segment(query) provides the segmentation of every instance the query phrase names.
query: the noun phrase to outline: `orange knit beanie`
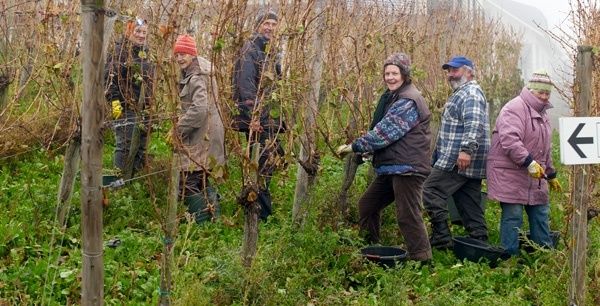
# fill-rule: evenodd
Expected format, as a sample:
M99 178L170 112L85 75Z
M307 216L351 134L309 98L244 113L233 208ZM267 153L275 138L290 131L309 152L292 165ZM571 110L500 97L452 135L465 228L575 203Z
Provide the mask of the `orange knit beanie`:
M188 54L193 56L197 56L197 52L196 43L194 39L191 36L187 35L179 35L176 40L174 47L174 53L179 53Z

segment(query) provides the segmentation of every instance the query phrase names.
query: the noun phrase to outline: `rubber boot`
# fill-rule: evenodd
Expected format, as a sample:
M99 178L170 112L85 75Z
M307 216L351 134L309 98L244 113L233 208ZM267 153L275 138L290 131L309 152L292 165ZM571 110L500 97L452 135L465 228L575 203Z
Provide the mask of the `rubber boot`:
M189 196L185 196L184 203L187 207L188 212L193 216L197 224L200 224L211 220L212 215L208 210L206 198L203 193L194 194Z
M266 190L260 190L258 194L258 198L257 201L259 202L260 208L259 217L262 221L266 221L268 217L272 214L272 205L271 196L269 191L268 189Z
M431 226L432 228L432 232L430 237L430 241L431 247L440 250L447 250L453 246L451 233L447 221L441 222L432 222Z

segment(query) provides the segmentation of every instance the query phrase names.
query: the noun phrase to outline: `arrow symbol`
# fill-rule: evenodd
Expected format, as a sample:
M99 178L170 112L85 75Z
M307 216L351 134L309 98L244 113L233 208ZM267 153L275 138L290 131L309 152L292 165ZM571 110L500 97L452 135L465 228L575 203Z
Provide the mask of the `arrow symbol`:
M585 125L585 123L579 123L577 127L570 137L569 136L568 142L573 148L580 157L581 158L587 158L587 156L583 153L579 147L580 144L593 144L593 137L577 137L580 132Z

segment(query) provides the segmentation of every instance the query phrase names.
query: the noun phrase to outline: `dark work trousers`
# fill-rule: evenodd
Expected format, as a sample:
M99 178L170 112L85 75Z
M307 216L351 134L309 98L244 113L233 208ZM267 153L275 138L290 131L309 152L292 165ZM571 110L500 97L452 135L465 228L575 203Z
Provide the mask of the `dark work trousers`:
M447 222L448 216L447 199L452 196L463 224L471 237L482 240L487 240L488 236L487 228L481 203L481 179L469 178L458 174L456 170L450 171L445 171L433 168L431 173L425 181L423 195L424 205L430 218L431 223L438 223Z
M136 126L136 117L134 111L124 111L122 115L121 119L114 121L113 128L115 135L114 166L119 169L123 170L125 169L127 160L131 146L132 138L135 126ZM134 159L134 164L133 166L134 172L143 169L145 162L145 154L147 145L148 125L142 123L142 127L140 131L140 141Z
M263 128L263 131L257 134L253 134L253 140L248 139L250 135L249 131L246 132L246 136L251 144L257 141L260 143L259 173L260 177L259 188L258 201L260 205L260 211L259 216L262 220L266 220L268 216L272 214L272 201L269 189L271 179L276 168L277 170L279 158L284 155L284 151L277 137L278 132L281 130L272 124L261 124Z
M180 195L188 209L188 212L193 215L197 223L201 223L212 220L220 215L220 206L217 191L209 184L208 175L205 171L182 171L180 174Z
M401 233L405 240L409 259L422 261L431 259L432 253L421 211L421 199L423 184L425 178L418 176L386 175L378 175L370 185L359 201L359 220L361 231L366 231L368 235L367 239L372 243L379 243L380 233L380 215L382 210L394 201L396 205L396 217Z
M180 174L180 196L189 196L201 193L203 191L209 186L208 177L205 171L182 171Z

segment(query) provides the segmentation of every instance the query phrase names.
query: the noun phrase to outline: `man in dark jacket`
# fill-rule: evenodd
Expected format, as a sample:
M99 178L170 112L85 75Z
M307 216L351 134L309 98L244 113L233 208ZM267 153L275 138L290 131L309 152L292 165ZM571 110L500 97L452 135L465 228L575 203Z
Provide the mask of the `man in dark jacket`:
M269 101L276 82L281 76L281 65L279 56L275 51L271 43L278 21L278 16L273 12L269 11L258 16L255 26L256 31L248 42L244 44L240 53L240 57L236 60L233 77L233 97L237 104L239 112L235 119L234 128L245 133L251 142L259 142L261 154L259 161L259 169L262 183L259 189L258 201L261 207L260 214L261 219L265 220L272 213L271 198L269 191L270 180L276 167L278 157L284 154L283 150L277 138L277 134L283 130L285 124L278 118L274 118L270 115L272 108Z
M152 92L152 80L154 69L148 58L146 43L147 25L145 20L138 18L127 23L123 40L115 44L114 52L108 54L105 70L105 83L106 89L105 96L111 107L115 139L114 166L122 171L128 169L126 165L130 150L133 135L136 125L143 127L140 131L139 146L134 154L133 165L133 170L140 170L144 166L148 129L148 123L144 111L150 103ZM136 123L145 123L140 125Z

